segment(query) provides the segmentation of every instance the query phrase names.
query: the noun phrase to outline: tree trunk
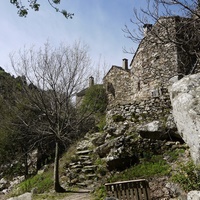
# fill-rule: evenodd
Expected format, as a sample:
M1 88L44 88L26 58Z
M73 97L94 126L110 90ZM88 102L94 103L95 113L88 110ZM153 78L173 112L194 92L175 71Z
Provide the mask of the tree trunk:
M24 171L25 179L29 178L28 177L28 155L26 151L24 157L26 158L24 160L25 172Z
M65 192L65 189L60 186L59 179L59 146L58 141L56 141L55 150L55 154L54 169L54 186L55 192L60 192L58 193Z

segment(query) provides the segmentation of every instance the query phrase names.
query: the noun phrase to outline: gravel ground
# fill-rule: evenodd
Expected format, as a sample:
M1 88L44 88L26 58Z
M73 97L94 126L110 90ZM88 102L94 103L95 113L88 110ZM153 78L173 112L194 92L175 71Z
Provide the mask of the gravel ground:
M61 200L92 200L92 195L89 193L73 193L69 195L63 199Z

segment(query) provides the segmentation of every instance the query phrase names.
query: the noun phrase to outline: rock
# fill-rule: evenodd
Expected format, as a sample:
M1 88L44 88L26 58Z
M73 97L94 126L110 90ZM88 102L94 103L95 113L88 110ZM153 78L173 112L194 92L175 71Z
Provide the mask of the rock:
M141 136L141 137L145 138L154 139L162 139L164 137L163 132L164 132L163 129L163 124L159 121L155 121L151 122L147 124L138 126L137 131Z
M6 179L2 178L0 181L0 191L1 191L7 188L9 184L9 183Z
M32 194L30 193L25 193L17 197L13 197L6 200L32 200Z
M97 137L93 139L92 138L92 142L95 146L99 146L102 145L105 141L105 140L107 133L100 133L102 134Z
M187 196L187 200L199 200L200 198L200 191L190 191Z
M176 123L179 134L181 135L183 139L190 148L191 156L195 163L200 163L200 105L200 73L198 74L190 75L183 78L177 82L174 83L169 89L170 93L170 97L173 109L173 114L175 122Z
M118 138L116 138L108 141L104 144L96 148L96 150L95 150L98 155L102 158L102 157L106 157L110 151L115 145L117 142Z

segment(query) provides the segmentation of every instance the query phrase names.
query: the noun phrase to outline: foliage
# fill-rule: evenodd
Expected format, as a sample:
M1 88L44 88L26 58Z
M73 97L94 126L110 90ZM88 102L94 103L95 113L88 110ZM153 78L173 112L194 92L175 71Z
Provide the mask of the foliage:
M103 85L94 85L88 88L87 89L85 95L81 104L81 111L83 112L96 113L94 114L104 113L106 109L107 105L107 97L104 87L103 89Z
M147 179L151 177L157 177L162 176L169 175L171 168L163 158L162 155L152 155L150 159L149 157L142 160L141 159L141 163L133 166L121 172L114 172L107 180L107 182L115 182L120 180L121 181L126 181L132 179L144 178ZM96 199L100 199L101 200L105 199L105 187L99 187L101 188L97 188L97 189L95 192ZM100 163L99 159L97 163Z
M99 132L103 131L106 124L106 116L104 113L103 115L99 115L98 117L99 121L97 125L98 129L98 131L101 131Z
M200 166L197 166L191 161L188 162L183 164L182 162L179 166L178 165L177 171L172 177L172 181L173 181L180 184L183 189L187 192L193 190L199 190L200 186Z
M27 16L29 11L28 7L29 7L33 10L35 11L39 11L40 5L37 0L28 0L28 6L25 6L25 2L23 5L21 0L10 0L10 3L16 6L16 7L18 11L18 15L21 17L25 17ZM58 5L59 4L61 0L48 0L49 5L54 9L55 9L55 11L60 13L63 14L64 17L72 19L73 15L74 15L73 13L69 13L65 10L61 10L55 5Z

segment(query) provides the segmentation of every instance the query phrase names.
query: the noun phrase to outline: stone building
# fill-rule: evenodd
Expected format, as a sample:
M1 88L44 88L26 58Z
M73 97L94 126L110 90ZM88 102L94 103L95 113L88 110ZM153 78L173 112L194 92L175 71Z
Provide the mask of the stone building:
M130 101L131 81L130 83L131 77L130 69L128 69L128 61L127 59L123 59L122 62L122 66L112 66L111 68L105 76L103 80L104 85L106 89L109 103L109 105L115 105L119 103L125 103L129 101Z
M146 124L157 120L165 123L160 126L166 128L171 111L171 104L168 90L168 86L175 80L181 79L185 75L199 72L200 70L196 52L200 49L198 44L199 38L199 34L195 34L195 30L196 25L192 18L183 18L175 16L173 17L161 17L154 25L146 24L144 27L144 37L141 41L133 58L130 64L130 70L126 64L122 64L122 67L112 66L108 73L106 75L103 80L108 95L109 103L107 115L107 122L114 125L113 116L121 116L121 119L126 120L129 126L135 126L135 127L141 123ZM127 64L128 61L125 58L122 62Z
M169 80L175 77L175 78L179 79L188 74L199 72L199 67L197 64L197 60L196 55L187 50L193 48L194 44L199 38L194 38L194 33L190 34L193 30L192 27L195 25L190 21L193 19L174 16L176 17L161 17L154 25L148 24L144 25L144 37L140 43L134 56L130 64L130 69L128 69L127 63L127 59L123 59L123 62L122 67L112 66L111 68L104 78L104 82L109 98L111 104L123 104L128 102L131 103L135 101L147 100L156 97L161 97L166 92L170 82ZM176 45L182 43L182 45Z

